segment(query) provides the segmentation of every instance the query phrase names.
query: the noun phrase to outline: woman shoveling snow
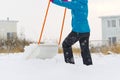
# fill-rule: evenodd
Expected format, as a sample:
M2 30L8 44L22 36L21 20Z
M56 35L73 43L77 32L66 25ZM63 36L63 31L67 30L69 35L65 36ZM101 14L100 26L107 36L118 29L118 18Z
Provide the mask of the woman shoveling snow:
M75 64L72 50L72 45L78 41L79 41L81 49L81 53L83 61L83 64L88 65L92 65L92 61L89 48L89 42L90 30L88 21L87 16L88 18L88 0L70 0L72 1L64 0L50 0L51 2L55 4L66 8L71 9L72 19L72 30L69 34L65 39L62 44L64 55L65 62L68 63Z

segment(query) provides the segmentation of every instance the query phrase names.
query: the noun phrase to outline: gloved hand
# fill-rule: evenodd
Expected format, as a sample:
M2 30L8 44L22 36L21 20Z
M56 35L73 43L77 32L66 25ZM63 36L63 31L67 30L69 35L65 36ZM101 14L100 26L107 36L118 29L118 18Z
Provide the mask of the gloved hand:
M68 2L68 0L64 0L62 1Z
M69 0L62 0L66 2ZM55 0L50 0L52 2Z
M53 0L50 0L50 2L53 2Z

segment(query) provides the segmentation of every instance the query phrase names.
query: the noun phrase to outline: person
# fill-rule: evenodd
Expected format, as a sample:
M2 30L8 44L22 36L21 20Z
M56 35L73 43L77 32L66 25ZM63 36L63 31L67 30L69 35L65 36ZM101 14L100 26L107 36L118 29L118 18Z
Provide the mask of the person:
M66 63L75 64L74 58L73 56L72 45L76 43L78 41L79 41L81 50L81 54L84 66L85 65L90 65L94 64L92 62L92 60L89 48L89 41L90 33L90 29L87 17L88 17L88 0L70 0L72 1L64 0L51 0L51 2L55 4L66 8L71 9L72 19L71 26L72 24L72 30L69 34L65 39L62 44L63 51L64 55L64 59Z

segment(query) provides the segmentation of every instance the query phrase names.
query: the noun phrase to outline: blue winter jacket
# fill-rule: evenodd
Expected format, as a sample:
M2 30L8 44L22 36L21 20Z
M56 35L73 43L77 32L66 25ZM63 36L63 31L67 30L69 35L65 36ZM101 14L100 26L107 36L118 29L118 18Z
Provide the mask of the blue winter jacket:
M82 33L90 32L90 30L87 18L88 16L88 0L75 0L69 1L57 0L53 0L53 3L63 7L65 7L69 9L71 9L72 19L71 26L72 24L72 31Z

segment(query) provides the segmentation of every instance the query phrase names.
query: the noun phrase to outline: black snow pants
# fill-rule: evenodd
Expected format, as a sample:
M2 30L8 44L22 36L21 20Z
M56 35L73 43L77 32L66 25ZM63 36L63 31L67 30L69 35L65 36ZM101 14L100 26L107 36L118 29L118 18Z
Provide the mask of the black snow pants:
M89 49L89 39L90 33L89 32L85 33L79 33L71 31L73 32L69 33L69 34L65 39L62 44L64 56L65 62L68 63L75 64L72 50L72 45L78 41L79 41L81 50L81 54L83 62L83 64L88 65L92 65L92 61L91 56Z

